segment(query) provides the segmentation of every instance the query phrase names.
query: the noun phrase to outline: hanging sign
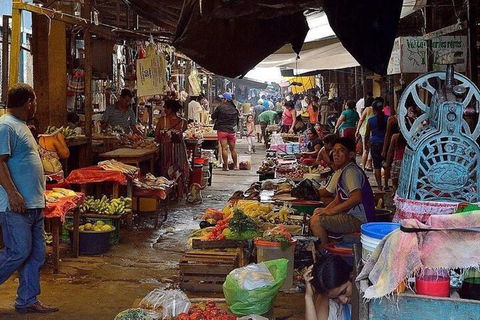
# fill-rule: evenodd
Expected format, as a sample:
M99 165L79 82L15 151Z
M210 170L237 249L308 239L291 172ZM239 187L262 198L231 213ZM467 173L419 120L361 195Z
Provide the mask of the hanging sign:
M424 73L428 71L427 68L428 59L427 52L427 41L422 37L398 37L395 40L389 63L387 70L387 74L414 73ZM442 36L431 39L431 49L430 54L433 55L433 71L446 70L446 65L440 63L445 60L444 57L453 52L457 52L462 62L455 65L455 70L459 72L466 72L467 48L467 40L466 36Z
M165 83L165 73L166 67L165 60L158 55L154 54L146 57L146 58L137 60L137 94L139 97L146 96L150 96L164 93Z

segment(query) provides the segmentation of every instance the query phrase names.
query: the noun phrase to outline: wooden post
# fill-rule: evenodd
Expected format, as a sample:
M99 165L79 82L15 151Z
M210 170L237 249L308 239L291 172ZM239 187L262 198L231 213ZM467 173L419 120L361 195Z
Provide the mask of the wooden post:
M12 34L11 39L10 60L9 83L10 87L19 81L19 63L20 59L21 39L21 10L12 7Z
M477 14L478 10L478 1L467 1L468 19L468 47L471 49L469 54L470 60L468 64L469 68L468 73L467 73L472 81L478 86L480 85L479 80L479 68L478 61L479 61L477 45L478 34L478 30L477 24L480 22Z
M9 55L9 22L12 16L3 15L3 21L2 40L3 38L2 47L2 99L5 103L7 99L8 88L9 84L8 77Z
M45 15L32 14L33 34L32 42L33 54L34 86L37 96L38 109L36 115L40 125L40 132L44 131L49 124L58 127L65 125L67 117L66 100L66 90L67 92L66 77L67 70L66 63L66 38L65 23L57 20L50 20Z
M92 105L92 49L93 45L92 40L92 34L90 30L86 29L84 33L85 67L85 97L84 101L85 123L85 134L89 141L86 150L87 155L87 159L91 159L91 147L92 125L93 108ZM91 0L85 0L83 14L85 19L89 19L89 17L91 10Z

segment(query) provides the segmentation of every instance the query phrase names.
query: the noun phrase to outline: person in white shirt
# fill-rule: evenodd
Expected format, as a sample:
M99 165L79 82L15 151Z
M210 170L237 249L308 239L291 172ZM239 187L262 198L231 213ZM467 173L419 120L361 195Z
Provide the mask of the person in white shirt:
M193 99L189 102L188 107L188 120L192 120L195 122L201 123L202 121L203 110L204 110L202 106L204 97L203 96L199 96L195 98L197 99Z

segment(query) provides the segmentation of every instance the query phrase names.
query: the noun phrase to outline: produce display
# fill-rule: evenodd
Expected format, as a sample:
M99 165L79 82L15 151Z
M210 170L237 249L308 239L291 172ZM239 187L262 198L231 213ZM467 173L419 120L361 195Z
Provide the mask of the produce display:
M132 199L128 197L122 197L115 199L109 200L107 196L103 195L101 199L96 199L92 196L87 196L83 204L79 207L80 213L93 213L109 215L120 215L131 212L132 208Z
M208 301L204 303L203 302L192 305L187 313L181 313L177 315L176 320L202 320L200 319L207 320L235 320L238 318L234 315L228 314L226 310L221 309L217 307L216 303L213 301Z
M258 174L273 174L275 173L275 169L278 163L277 159L275 158L266 158L268 159L264 160L257 171Z
M121 134L120 137L121 144L122 144L126 147L137 149L153 149L157 148L157 144L153 140L149 140L145 139L142 135L136 134L132 134L128 133L130 134Z
M73 190L61 188L54 188L50 191L47 191L45 194L46 200L47 202L52 203L56 202L60 199L67 197L76 196L76 194Z
M261 240L272 242L280 242L281 249L284 250L292 245L292 235L286 230L284 226L280 225L265 231L260 239Z
M114 230L114 227L105 223L105 222L99 220L94 223L86 223L84 224L79 226L79 231L82 232L103 232L110 231Z
M137 309L128 309L123 311L118 314L117 315L114 320L153 320L153 318L146 313L146 311L139 308L135 308Z
M60 132L64 135L65 139L71 139L75 138L79 136L84 136L82 133L82 129L80 128L71 129L71 128L67 126L58 128L54 126L48 126L45 132L46 135L55 135L55 134Z
M307 166L296 164L290 164L286 165L280 165L276 167L276 177L279 178L289 178L294 180L298 180L303 179L305 173L308 173L309 170Z
M186 130L184 131L183 135L185 139L202 139L203 137L203 127L202 125L198 123L192 122L193 123L189 123Z

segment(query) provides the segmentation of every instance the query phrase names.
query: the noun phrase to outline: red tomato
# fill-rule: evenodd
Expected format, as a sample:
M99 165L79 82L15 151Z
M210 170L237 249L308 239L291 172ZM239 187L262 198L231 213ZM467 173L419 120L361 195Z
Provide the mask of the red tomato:
M177 315L177 320L189 320L189 315L186 313L183 312Z
M195 312L191 314L190 313L189 320L199 320L204 319L204 317L201 312Z

